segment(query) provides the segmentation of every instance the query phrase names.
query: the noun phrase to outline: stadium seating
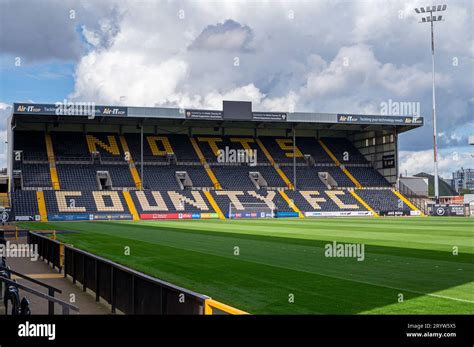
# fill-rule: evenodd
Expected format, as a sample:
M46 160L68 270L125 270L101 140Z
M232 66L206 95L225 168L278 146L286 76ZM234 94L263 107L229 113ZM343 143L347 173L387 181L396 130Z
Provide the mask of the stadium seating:
M21 170L22 178L22 182L24 187L51 187L51 180L49 166L47 163L26 164L27 163L14 162L14 170Z
M250 150L256 150L257 156L257 163L269 163L265 156L261 153L259 148L255 140L251 137L222 136L196 136L194 137L200 148L206 160L211 163L219 162L218 151L220 150L224 152L228 150L242 151L245 150L243 143L247 144ZM250 154L250 151L246 153Z
M369 206L372 206L377 213L385 214L389 213L398 212L409 214L411 209L389 189L384 189L380 190L374 189L362 189L356 190L357 194L369 204Z
M292 144L293 142L291 138L262 136L259 139L267 150L269 151L276 163L293 163L293 153ZM299 163L305 163L304 154L299 148L299 142L297 139L296 162Z
M259 210L268 208L268 211L272 210L275 212L293 212L293 210L277 191L271 190L248 190L241 189L237 190L215 191L211 193L224 215L228 216L230 205L233 205L234 212L245 211Z
M77 189L80 190L101 189L99 183L97 176L97 171L107 171L110 175L112 182L112 187L134 187L135 185L131 176L128 165L124 163L125 164L107 165L77 164L59 164L56 166L58 174L60 185L62 189L71 190Z
M48 220L75 219L70 216L77 216L81 219L109 219L117 217L113 219L132 219L122 192L118 191L84 191L86 190L66 191L63 190L59 191L44 191L46 208L48 212Z
M181 171L187 172L193 184L193 188L212 187L212 183L203 167L199 165L144 165L144 180L143 184L145 189L168 190L172 190L181 189L181 188L176 178L176 172Z
M38 206L36 196L36 192L32 190L19 190L11 193L11 197L13 202L14 202L12 208L13 212L16 217L23 216L29 216L33 217L38 215Z
M341 169L341 168L333 166L325 166L320 169L322 170L329 173L336 181L338 183L338 187L354 187L354 183L347 177Z
M367 187L388 187L390 186L387 180L376 170L371 167L358 167L352 166L347 168L352 175L360 182L362 186Z
M123 135L111 133L50 132L55 156L47 156L45 133L38 131L17 131L15 138L15 149L24 151L22 160L14 161L14 170L21 170L24 190L18 190L12 193L14 215L34 216L40 214L35 189L43 188L47 213L54 219L73 219L75 214L81 219L133 218L127 205L134 204L138 214L147 218L160 218L161 214L177 214L188 213L215 217L217 208L228 214L229 202L248 204L274 204L274 211L293 213L298 210L307 213L365 212L369 211L346 188L356 188L351 175L364 187L391 187L387 181L346 138L323 137L319 142L316 137L298 137L296 155L296 191L290 189L293 178L293 157L292 138L265 136L255 139L249 136L216 136L196 135L192 138L183 134L144 134L143 191L140 191L141 153L140 134L136 133ZM356 189L357 194L375 211L408 213L411 209L388 189ZM227 148L236 151L248 148L257 151L257 165L251 166L246 163L222 163L216 153ZM60 190L53 190L50 166L55 164ZM332 158L332 153L350 173L348 175ZM200 159L200 151L208 164L204 166ZM136 170L127 163L129 159L133 160ZM328 178L321 178L319 173L328 173ZM131 158L126 158L126 151L130 152ZM122 190L130 191L129 197ZM266 157L271 157L274 166ZM257 173L251 178L250 172ZM281 193L273 189L286 191ZM213 205L212 198L218 206Z
M319 168L312 166L296 166L296 177L297 185L298 189L326 188L327 188L326 184L319 178L318 173L319 172L325 171L324 168ZM287 176L289 178L293 181L293 176L294 174L292 166L282 166L281 168Z
M89 154L87 143L85 139L85 135L83 133L71 132L51 132L51 136L54 150L56 158L56 160L69 160L90 159L91 157L90 152Z
M357 211L367 211L348 191L340 190L326 190L322 189L320 190L311 190L291 191L287 191L288 196L299 208L303 212L334 212Z
M143 191L135 191L130 193L139 214L149 214L170 213L181 213L185 212L190 213L213 213L215 212L202 192L197 190L195 191L163 190L147 190ZM154 217L149 217L147 218L151 219Z
M285 183L277 173L272 166L266 166L262 165L256 166L240 166L236 165L220 166L214 165L212 169L223 189L232 189L236 188L247 189L256 189L256 187L249 177L249 172L259 172L267 183L267 187L285 187Z
M321 139L324 143L341 163L342 164L349 164L347 163L356 164L364 164L368 162L363 155L355 148L349 140L345 138L335 137L330 138L326 137Z
M311 137L302 137L296 139L296 143L298 148L300 149L303 154L310 154L313 159L315 163L333 163L332 159L328 155L320 144L315 138Z
M47 160L47 158L44 132L34 131L22 131L18 132L15 132L14 143L14 151L23 151L22 160Z

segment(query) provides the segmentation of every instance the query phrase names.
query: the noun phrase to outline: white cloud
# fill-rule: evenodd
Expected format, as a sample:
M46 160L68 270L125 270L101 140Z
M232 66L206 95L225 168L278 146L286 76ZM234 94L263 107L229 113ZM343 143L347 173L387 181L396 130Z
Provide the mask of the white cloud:
M89 30L84 26L82 26L82 33L84 37L87 42L88 43L95 47L99 46L101 41L100 36L99 34L91 30Z
M11 105L5 104L7 103L0 102L0 111L3 111L8 109L11 108Z
M250 49L250 46L253 34L251 29L247 26L241 24L229 19L223 23L219 23L215 25L210 25L205 28L193 42L190 46L190 49L205 50L227 50L234 51Z
M473 168L474 150L463 147L446 150L438 151L438 165L439 175L444 178L452 178L452 172L461 168ZM434 172L433 150L426 150L424 151L400 151L400 172L404 174L413 175L422 172L433 174Z
M425 4L423 0L393 1L344 1L322 0L315 2L272 1L250 2L237 1L215 2L90 1L85 0L75 7L84 32L76 32L80 21L53 15L70 8L68 4L55 10L50 6L29 4L29 14L20 21L8 21L7 52L20 52L28 57L61 59L82 54L76 67L73 98L110 104L220 108L223 97L254 101L254 109L284 111L294 107L295 111L380 113L380 103L390 99L401 102L420 102L422 114L425 118L425 126L402 136L400 142L401 148L425 150L431 146L431 64L429 26L420 23L412 8ZM436 51L438 130L446 135L440 137L440 147L460 145L454 134L465 137L461 129L469 127L474 109L472 101L473 49L471 0L461 0L447 4L446 21L436 24ZM78 36L90 44L88 52L78 49ZM58 34L53 48L49 37L51 32ZM235 57L239 58L239 66L234 65ZM13 12L15 2L9 2ZM460 64L452 64L454 57Z
M112 50L101 50L91 52L81 60L76 70L75 92L71 98L110 104L124 104L150 106L170 104L178 104L181 98L176 86L185 79L187 72L187 63L178 59L171 59L163 61L155 61L146 57L142 54L130 52L119 52ZM125 95L125 99L120 98Z
M327 97L340 97L340 95L367 92L381 88L390 95L407 97L418 93L431 85L431 72L425 72L414 66L409 67L405 66L398 67L393 64L389 63L384 64L377 59L371 47L364 45L356 45L348 47L342 47L329 65L321 70L320 66L326 64L320 64L308 75L306 92L312 96ZM449 79L441 74L437 75L438 86L442 87L447 86Z

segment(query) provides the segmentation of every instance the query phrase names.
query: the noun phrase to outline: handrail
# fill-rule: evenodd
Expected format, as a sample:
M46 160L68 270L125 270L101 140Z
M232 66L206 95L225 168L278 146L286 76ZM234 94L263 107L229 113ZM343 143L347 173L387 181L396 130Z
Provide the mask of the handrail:
M59 289L55 287L51 286L36 279L30 277L21 273L15 271L6 267L0 266L0 270L6 270L17 276L18 276L31 282L39 285L54 291L54 292L61 293L63 292Z
M69 249L73 251L87 256L100 261L104 263L114 267L129 274L140 277L140 278L149 282L156 283L166 288L178 291L186 294L191 295L203 301L210 298L206 295L201 294L173 284L138 271L125 266L110 260L88 252L74 247L69 245L65 245L65 249Z
M217 308L216 309L224 312L231 315L248 315L249 313L245 311L236 308L220 302L212 299L207 299L205 302L205 314L208 315L212 315L213 313L213 308Z
M74 285L77 281L82 283L83 292L89 289L96 293L96 301L99 301L101 297L110 304L113 314L117 308L126 313L139 314L156 312L177 314L175 312L192 312L202 314L212 314L213 309L232 314L248 314L246 312L216 301L206 295L198 293L151 276L97 255L88 252L70 245L64 244L64 277L71 276ZM154 291L159 287L159 294L151 300L136 304L136 294L144 284L149 289L151 284ZM187 295L191 297L191 306L180 309L175 308L167 309L167 302L175 298L177 294L182 295ZM118 291L116 279L121 280L125 274L131 275L126 277L131 285L131 290ZM29 236L46 239L50 242L58 242L39 234L30 231ZM162 305L157 305L160 301ZM55 256L49 254L46 256Z
M63 310L63 314L69 314L69 310L74 310L72 311L80 312L78 307L61 300L57 298L51 296L47 294L42 293L36 290L25 285L20 284L12 280L6 278L0 275L0 281L4 282L7 284L12 285L37 296L44 299L48 300L49 303L55 303L61 305ZM49 314L54 314L54 309L51 313L50 311Z

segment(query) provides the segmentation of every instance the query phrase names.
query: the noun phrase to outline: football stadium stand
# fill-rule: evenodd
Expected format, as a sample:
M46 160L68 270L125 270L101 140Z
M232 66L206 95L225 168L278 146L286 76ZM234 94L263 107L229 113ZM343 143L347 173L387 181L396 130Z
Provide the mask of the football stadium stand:
M414 215L420 214L417 208L396 191L396 136L383 135L388 131L380 124L380 134L394 140L389 144L369 145L375 132L365 133L366 126L354 131L354 125L336 124L340 130L323 131L324 136L311 136L303 132L297 136L288 129L283 132L277 128L284 122L255 122L240 128L229 120L230 132L226 132L222 121L184 119L178 123L168 119L159 119L156 124L146 129L139 123L131 126L130 120L153 120L152 116L132 119L97 117L93 119L84 117L66 118L63 125L54 120L20 112L16 103L10 120L16 122L16 127L10 129L13 140L10 149L11 184L9 188L13 215L16 220L85 220L187 218L253 218L256 214L249 206L267 206L275 217ZM398 131L405 131L416 125L406 122ZM275 123L275 130L259 132L258 126L271 128ZM33 118L35 127L28 123ZM168 127L160 122L168 121ZM38 106L42 111L46 106Z

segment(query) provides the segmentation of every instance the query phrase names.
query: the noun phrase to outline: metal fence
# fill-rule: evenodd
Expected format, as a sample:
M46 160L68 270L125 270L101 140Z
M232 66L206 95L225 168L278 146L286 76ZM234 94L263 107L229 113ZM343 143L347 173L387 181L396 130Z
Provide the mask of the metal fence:
M95 292L97 302L101 297L110 304L114 313L117 309L126 314L204 314L204 302L208 297L157 279L95 255L69 246L65 246L65 276L70 275L74 283L77 281L81 283L84 291L89 289Z
M110 304L113 314L118 310L126 314L247 314L247 313L214 300L209 297L152 277L106 259L68 245L63 244L51 238L30 231L28 235L28 243L37 243L40 257L60 269L64 266L64 277L70 276L74 284L78 281L82 286L83 291L89 290L95 293L96 302L101 298Z
M27 240L29 244L38 244L38 254L41 259L46 261L51 264L55 267L60 271L62 270L62 259L63 249L64 245L60 242L46 236L35 233L30 231L27 235Z

